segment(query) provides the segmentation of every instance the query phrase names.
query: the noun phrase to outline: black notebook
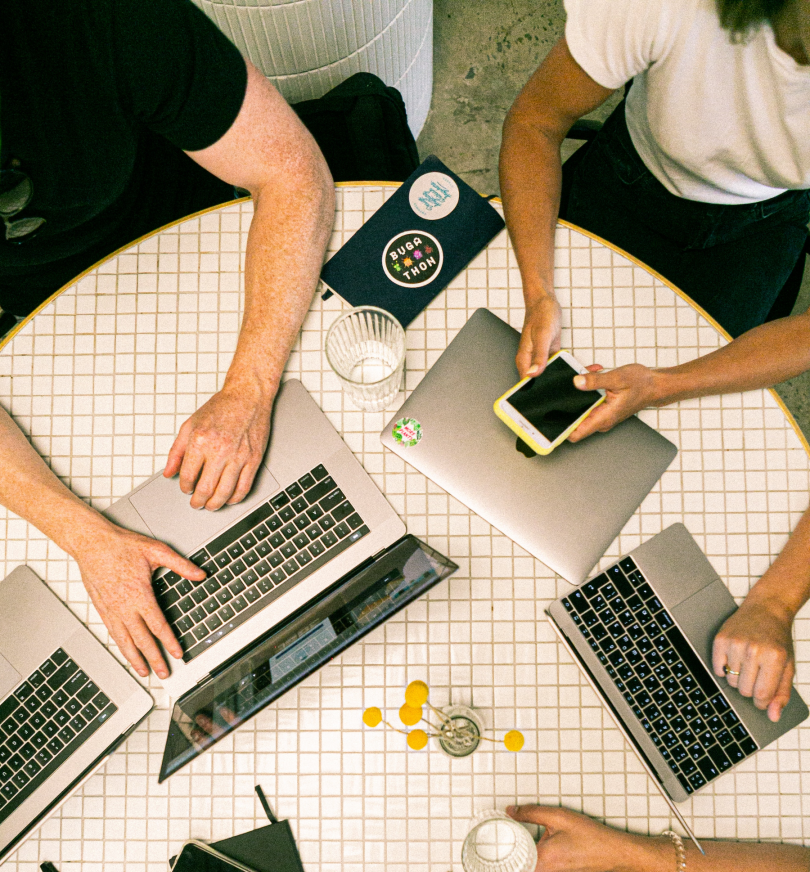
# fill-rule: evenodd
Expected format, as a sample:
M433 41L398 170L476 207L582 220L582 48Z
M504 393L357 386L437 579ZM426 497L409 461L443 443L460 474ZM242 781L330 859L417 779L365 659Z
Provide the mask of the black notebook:
M293 835L288 821L280 821L210 845L217 851L257 872L304 872ZM175 857L170 859L170 865L174 865Z
M386 202L323 267L321 277L325 285L353 306L374 305L389 311L405 328L504 227L504 221L494 207L451 171L436 156L429 156Z

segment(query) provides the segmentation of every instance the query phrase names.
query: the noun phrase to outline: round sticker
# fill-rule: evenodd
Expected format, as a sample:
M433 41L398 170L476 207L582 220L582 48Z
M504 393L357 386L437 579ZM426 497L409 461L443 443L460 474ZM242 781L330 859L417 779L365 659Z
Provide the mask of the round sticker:
M422 426L416 419L410 418L404 418L397 421L394 426L392 431L393 439L404 447L411 447L417 444L422 437Z
M438 172L430 172L421 176L412 184L409 194L409 202L414 212L421 217L430 220L440 219L450 214L457 206L459 199L459 189L454 180L446 174Z
M420 231L412 230L398 235L389 241L384 250L382 259L383 269L390 280L403 287L424 286L433 281L441 271L443 260L443 254L439 242L430 234Z

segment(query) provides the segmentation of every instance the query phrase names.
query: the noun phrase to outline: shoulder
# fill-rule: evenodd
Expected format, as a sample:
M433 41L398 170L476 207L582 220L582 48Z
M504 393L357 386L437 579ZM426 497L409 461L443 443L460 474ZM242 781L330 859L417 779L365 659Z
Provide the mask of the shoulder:
M682 28L689 25L707 4L713 5L715 0L608 0L564 0L567 17L565 35L573 56L594 79L606 87L615 88L663 58Z

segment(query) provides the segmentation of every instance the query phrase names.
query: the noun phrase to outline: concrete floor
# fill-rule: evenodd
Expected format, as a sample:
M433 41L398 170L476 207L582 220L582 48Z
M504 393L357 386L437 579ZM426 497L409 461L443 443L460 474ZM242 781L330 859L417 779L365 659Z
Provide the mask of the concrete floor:
M562 0L480 0L476 3L460 3L456 0L434 0L434 81L431 111L418 141L420 156L435 154L475 189L486 195L499 193L497 166L503 118L519 91L563 32L565 17ZM778 390L806 435L810 438L810 372L779 386ZM807 309L810 304L810 271L808 267L796 311ZM588 117L605 119L618 100L617 96Z

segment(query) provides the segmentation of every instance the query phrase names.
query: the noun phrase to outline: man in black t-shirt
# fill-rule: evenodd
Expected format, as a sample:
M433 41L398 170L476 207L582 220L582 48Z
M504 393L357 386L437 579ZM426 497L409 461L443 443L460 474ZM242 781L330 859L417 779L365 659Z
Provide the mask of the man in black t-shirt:
M24 172L33 184L33 199L13 220L40 216L47 221L36 233L16 244L0 237L0 307L23 315L109 252L166 223L232 197L232 185L250 190L255 206L246 255L244 317L237 348L222 388L184 423L170 451L164 475L177 475L194 508L214 509L241 501L249 490L268 441L271 409L284 366L314 293L334 217L334 193L330 173L313 139L281 96L189 0L5 0L0 6L0 167ZM0 503L44 532L77 561L87 590L116 643L139 674L148 675L148 663L161 677L169 674L155 638L176 658L183 654L153 596L150 576L163 565L191 578L200 578L200 570L165 545L112 525L61 484L9 417L0 408Z

